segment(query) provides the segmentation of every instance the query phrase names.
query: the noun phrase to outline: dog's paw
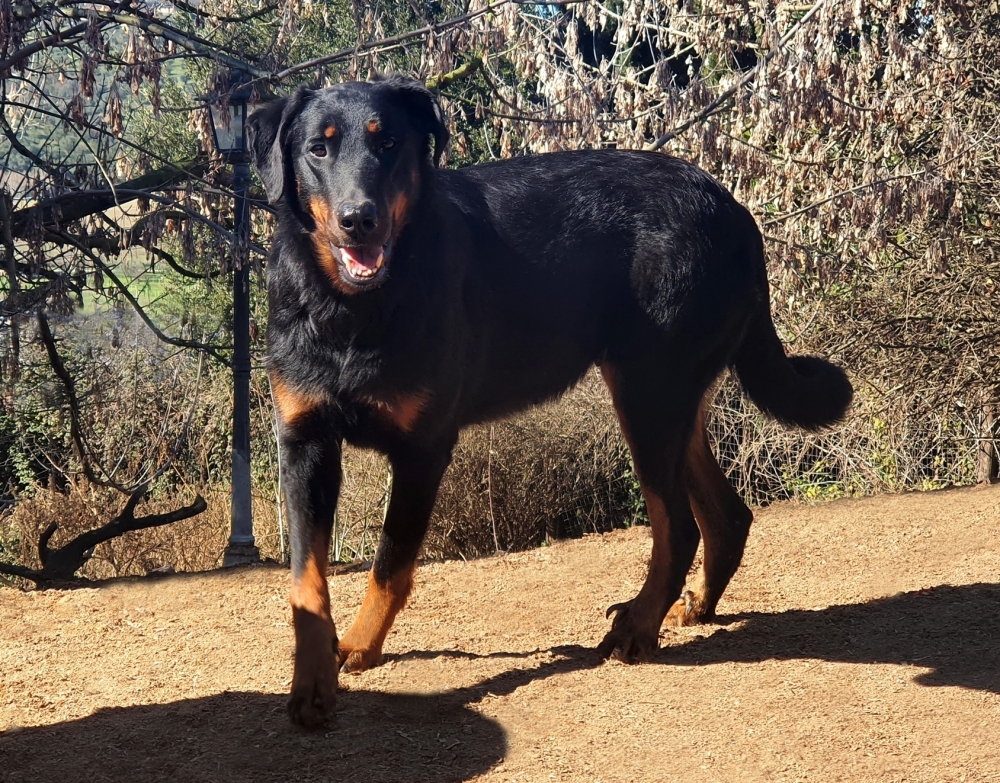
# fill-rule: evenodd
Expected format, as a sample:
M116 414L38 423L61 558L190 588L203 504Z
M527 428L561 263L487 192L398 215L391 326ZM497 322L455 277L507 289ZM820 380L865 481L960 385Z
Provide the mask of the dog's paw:
M611 629L598 646L598 651L603 658L613 657L627 663L651 661L658 649L659 633L658 623L654 628L650 622L641 622L634 611L635 599L631 601L613 605L607 611L608 616L615 615Z
M338 655L338 666L342 671L350 673L359 673L380 665L384 657L380 648L376 649L359 647L355 648L341 640Z
M336 642L335 637L331 639L323 639L319 644L300 646L296 653L292 686L287 708L290 720L293 724L308 728L316 728L326 722L334 713L338 683L338 668L335 650ZM330 630L332 635L332 624Z
M703 605L696 594L689 590L685 590L680 597L669 610L664 621L667 626L676 627L684 627L696 625L705 620L705 613Z

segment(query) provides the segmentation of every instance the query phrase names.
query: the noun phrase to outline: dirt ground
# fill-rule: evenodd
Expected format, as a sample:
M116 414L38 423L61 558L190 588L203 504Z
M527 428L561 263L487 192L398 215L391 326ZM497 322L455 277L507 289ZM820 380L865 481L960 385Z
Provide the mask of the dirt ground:
M722 604L719 624L664 633L657 661L637 666L598 662L591 650L607 629L604 608L637 592L650 547L647 529L637 529L479 561L425 564L418 572L416 592L387 643L387 664L364 674L343 676L336 722L323 732L293 731L284 716L291 650L286 570L268 567L109 583L86 589L23 594L0 589L0 780L4 783L102 781L652 781L1000 781L1000 486L807 506L786 504L759 512L746 558ZM366 574L350 573L330 577L335 615L345 629L362 598Z

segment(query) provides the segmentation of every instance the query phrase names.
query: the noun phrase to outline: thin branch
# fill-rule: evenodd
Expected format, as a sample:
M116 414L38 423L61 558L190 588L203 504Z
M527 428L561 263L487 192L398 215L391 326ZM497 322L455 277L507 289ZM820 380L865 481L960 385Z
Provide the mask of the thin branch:
M66 197L77 195L90 197L109 196L116 194L123 199L121 203L141 198L167 205L184 212L187 217L206 225L231 242L235 244L237 240L235 234L216 222L209 219L175 199L142 190L134 190L118 186L114 191L108 190L94 190L83 192L79 194L66 194ZM255 243L245 242L246 247L262 257L266 258L268 254L265 249ZM73 244L79 246L79 239L59 231L54 231L53 236L68 240ZM86 214L92 214L100 210L95 209Z
M152 151L148 148L130 141L125 138L117 136L103 127L89 123L77 123L83 128L112 139L116 142L136 151L163 165L166 169L170 169L187 166L184 162L176 163ZM208 187L216 187L219 193L232 198L236 197L235 193L218 186L201 176L199 166L185 169L188 175L187 180L202 184ZM65 118L65 114L57 111L51 111L17 101L8 100L7 105L14 106L54 118L62 122ZM273 208L266 204L266 200L262 195L253 206L258 209L274 212ZM30 80L23 77L16 77L34 88L36 92L41 92L43 88ZM207 167L208 157L199 156L191 160L198 162L204 158ZM204 111L204 104L200 108Z
M183 276L188 278L201 280L217 278L222 275L222 271L218 270L202 273L192 271L180 265L171 254L157 247L153 247L148 250L166 262L174 271Z
M431 34L436 34L495 11L513 0L499 0L479 10L460 15L447 20L410 31L378 40L372 41L299 63L276 73L271 77L275 81L282 81L297 74L341 60L350 58L359 54L388 45L399 43Z
M77 242L92 250L97 250L106 255L119 255L126 250L136 247L140 247L165 262L179 274L187 278L201 280L219 278L223 273L221 269L208 272L199 272L188 269L179 264L172 254L156 246L147 247L140 244L139 238L144 224L149 218L161 213L153 213L137 221L128 231L125 242L106 236L94 236L74 237L76 243L69 243L64 234L48 231L43 235L46 242L57 245L77 247ZM174 219L190 219L185 212L167 213ZM107 220L117 229L117 224Z
M179 347L193 349L206 352L226 367L231 366L230 362L218 352L218 347L208 345L195 341L171 337L167 335L158 328L128 288L117 276L109 266L88 248L73 237L63 232L59 232L61 237L69 243L75 246L82 252L113 282L115 286L157 338L166 343Z
M194 385L195 389L193 397L180 432L163 464L147 479L146 484L150 484L164 474L173 463L187 437L199 397L201 376L204 362L204 352L200 352Z
M200 9L180 0L172 0L172 5L181 10L199 17L209 19L227 24L242 23L256 19L278 11L278 4L270 5L265 5L256 11L244 16L231 16L217 15Z
M135 487L128 488L115 481L103 467L95 460L82 432L81 421L81 410L74 381L58 352L47 318L42 310L37 310L36 317L41 342L46 350L51 368L61 382L65 391L70 415L70 434L85 476L95 485L114 488L125 493L134 491ZM92 465L92 460L107 478L103 480L97 476Z
M68 8L60 10L66 17L91 19L96 18L138 28L152 35L158 36L170 41L181 47L231 68L241 70L259 79L271 79L270 73L220 51L212 45L197 40L162 24L133 14L99 11L92 9Z
M17 65L43 49L62 42L85 31L88 26L88 22L84 22L39 39L24 47L6 59L0 62L0 78Z
M963 147L959 152L942 162L914 171L882 178L863 183L848 189L843 190L800 208L762 223L763 228L789 219L848 195L880 185L899 180L917 177L932 173L939 168L964 156L982 143L983 139Z
M21 315L32 311L41 306L50 295L55 291L63 292L68 290L78 294L83 290L83 285L68 274L54 274L45 270L39 270L37 274L48 279L48 282L20 292L15 303L11 302L10 298L0 301L0 309L12 314ZM26 268L18 264L18 271L21 272Z
M11 216L12 233L15 237L24 238L32 229L32 225L36 220L44 224L55 222L74 222L95 213L122 206L121 195L128 195L128 200L151 197L145 191L180 183L208 169L208 158L195 158L190 160L172 164L127 181L113 188L68 192L16 211Z
M9 141L13 150L15 150L24 157L29 160L48 174L53 177L58 178L60 173L57 167L46 161L26 147L17 137L15 132L8 122L4 112L0 108L0 129Z

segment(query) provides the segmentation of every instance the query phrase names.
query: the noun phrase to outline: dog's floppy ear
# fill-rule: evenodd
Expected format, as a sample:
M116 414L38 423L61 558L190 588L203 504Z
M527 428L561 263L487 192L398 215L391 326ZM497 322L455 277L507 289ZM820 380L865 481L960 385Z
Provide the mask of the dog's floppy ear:
M419 81L401 74L388 74L378 80L394 92L409 112L418 130L434 137L433 163L437 166L448 142L450 136L441 107L435 95Z
M302 110L313 94L312 90L302 86L291 97L272 100L253 112L247 121L247 126L252 162L260 177L265 189L269 203L277 203L293 180L293 169L287 150L288 131L292 121Z
M289 98L279 98L268 102L254 111L247 120L247 132L252 162L264 186L270 204L279 199L283 190L283 165L281 148L278 139L283 111L289 102Z

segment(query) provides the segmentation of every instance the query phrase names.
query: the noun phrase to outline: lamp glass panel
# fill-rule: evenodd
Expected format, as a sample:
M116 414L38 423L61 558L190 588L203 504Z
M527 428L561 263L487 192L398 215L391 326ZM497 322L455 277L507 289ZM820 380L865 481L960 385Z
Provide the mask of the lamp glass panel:
M212 122L215 139L218 150L223 153L244 152L244 121L246 108L244 104L229 104L226 110L221 110L215 106L211 106ZM229 122L227 128L224 120L223 111L228 111L229 115Z

